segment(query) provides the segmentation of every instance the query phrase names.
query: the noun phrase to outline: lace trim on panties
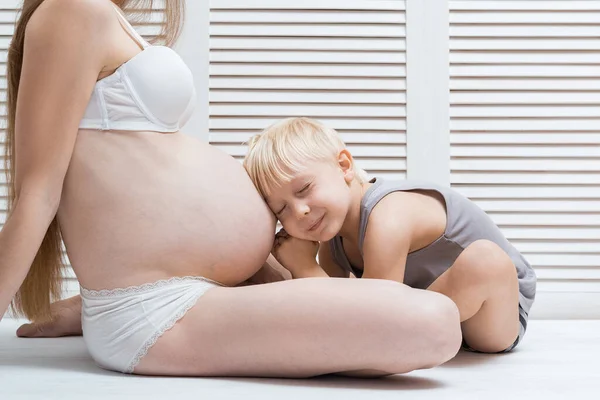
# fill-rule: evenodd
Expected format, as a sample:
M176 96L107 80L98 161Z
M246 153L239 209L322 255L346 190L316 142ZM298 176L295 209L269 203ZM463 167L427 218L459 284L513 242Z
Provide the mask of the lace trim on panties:
M173 277L168 279L160 280L155 282L147 283L137 286L132 286L124 288L107 289L97 290L92 290L80 287L81 294L85 296L110 296L131 294L135 294L162 287L169 284L182 282L190 280L198 280L212 283L219 286L223 286L222 284L204 277L188 276L182 277Z
M124 372L129 374L133 373L135 367L138 365L142 358L146 356L149 350L163 334L174 326L198 300L207 291L203 291L192 299L187 302L183 307L158 330L146 341L129 364L127 368Z

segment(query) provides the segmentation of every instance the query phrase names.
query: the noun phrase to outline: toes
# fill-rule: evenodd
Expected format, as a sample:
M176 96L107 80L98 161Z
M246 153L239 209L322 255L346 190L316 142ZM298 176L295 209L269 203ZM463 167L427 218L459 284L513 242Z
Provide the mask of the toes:
M52 337L61 336L57 331L55 324L51 321L44 321L46 322L31 323L25 324L19 327L16 333L18 337L27 337L31 338L36 337Z
M31 324L24 324L19 327L16 332L17 336L20 337L34 337L39 336L39 331L36 325L37 324L33 324L29 323Z

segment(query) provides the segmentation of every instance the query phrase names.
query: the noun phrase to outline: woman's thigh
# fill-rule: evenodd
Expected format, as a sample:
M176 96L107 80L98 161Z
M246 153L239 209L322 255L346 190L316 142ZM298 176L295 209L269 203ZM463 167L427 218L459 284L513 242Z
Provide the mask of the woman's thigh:
M314 278L235 288L215 288L208 291L172 329L164 334L135 369L135 373L204 376L258 376L307 377L332 373L360 373L365 370L370 374L404 373L415 369L428 368L442 363L453 357L459 349L461 337L458 312L453 302L445 296L436 293L413 289L393 281Z

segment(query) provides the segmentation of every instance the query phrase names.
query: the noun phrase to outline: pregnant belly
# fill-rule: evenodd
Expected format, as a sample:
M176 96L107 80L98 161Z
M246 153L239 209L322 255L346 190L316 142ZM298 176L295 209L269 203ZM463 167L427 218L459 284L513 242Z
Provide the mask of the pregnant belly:
M110 133L101 135L85 132L79 136L65 183L59 213L59 218L68 255L80 282L88 288L122 287L174 276L199 275L230 285L237 284L255 273L267 257L273 240L274 218L256 191L240 163L224 153L197 140L180 134L171 135Z

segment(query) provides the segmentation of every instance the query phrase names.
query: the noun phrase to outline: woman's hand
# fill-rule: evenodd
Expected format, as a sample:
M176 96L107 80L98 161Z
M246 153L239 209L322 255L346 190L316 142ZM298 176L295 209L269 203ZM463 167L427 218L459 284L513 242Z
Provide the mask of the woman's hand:
M272 252L275 258L281 265L291 272L294 278L312 276L327 276L317 263L316 258L319 247L319 242L305 240L290 236L283 228L276 234Z

